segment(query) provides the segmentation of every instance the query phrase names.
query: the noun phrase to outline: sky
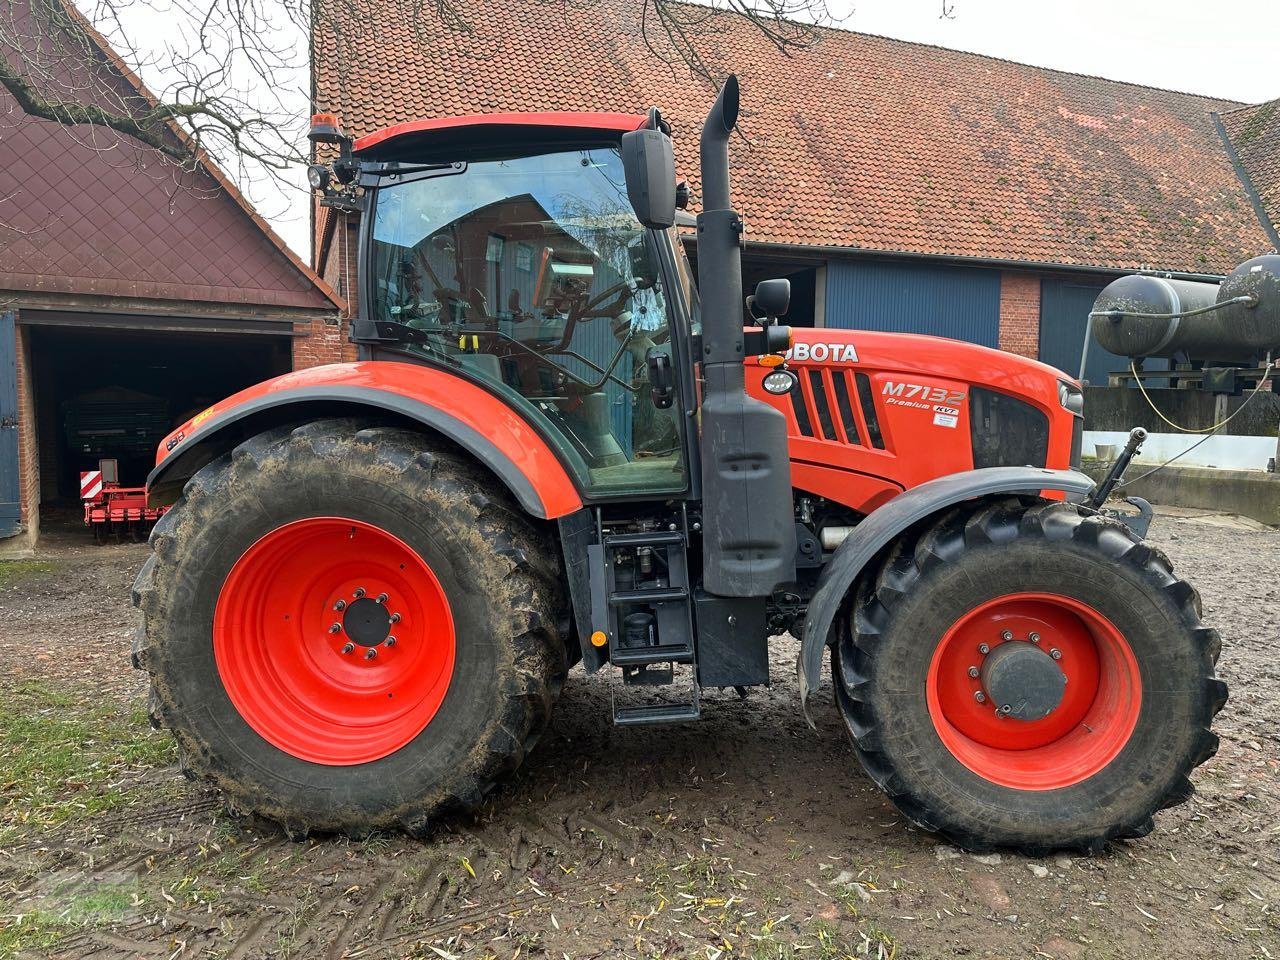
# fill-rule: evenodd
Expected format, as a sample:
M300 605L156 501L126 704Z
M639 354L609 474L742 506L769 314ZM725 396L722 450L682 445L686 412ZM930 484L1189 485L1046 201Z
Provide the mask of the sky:
M1029 64L1251 103L1280 97L1280 70L1276 69L1280 31L1280 0L974 0L828 0L828 7L841 28L990 55ZM264 176L244 175L239 185L278 232L305 260L310 258L308 198L301 167L292 175L292 189ZM124 24L139 53L157 52L154 65L141 71L153 89L164 87L163 52L168 30L164 15L153 10ZM306 115L305 76L299 76L293 96L300 117Z
M943 0L832 0L829 9L845 18L840 25L859 31L990 55L1029 64L1245 102L1258 102L1280 97L1280 71L1276 70L1280 25L1280 4L1273 0L979 0L947 0L950 17L940 17Z

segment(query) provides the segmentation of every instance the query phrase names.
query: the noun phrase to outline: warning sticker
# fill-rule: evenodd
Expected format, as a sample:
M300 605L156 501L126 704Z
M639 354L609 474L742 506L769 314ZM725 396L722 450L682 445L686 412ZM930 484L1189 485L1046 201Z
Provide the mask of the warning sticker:
M935 413L933 419L933 425L951 428L956 428L958 419L955 415L941 413Z

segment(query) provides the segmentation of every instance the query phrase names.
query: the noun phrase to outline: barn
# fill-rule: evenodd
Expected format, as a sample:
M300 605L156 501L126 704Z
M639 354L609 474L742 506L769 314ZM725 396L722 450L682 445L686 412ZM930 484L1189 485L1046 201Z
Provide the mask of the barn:
M69 126L30 117L7 92L0 90L0 420L0 534L11 548L34 541L42 512L77 517L80 471L93 469L104 458L116 460L121 484L142 483L159 440L194 411L263 378L342 357L345 337L339 296L284 244L214 163L184 155L185 140L175 126L171 154L100 127ZM154 102L140 82L93 31L83 28L88 45L69 46L60 83L63 89L96 91L108 107L146 110Z

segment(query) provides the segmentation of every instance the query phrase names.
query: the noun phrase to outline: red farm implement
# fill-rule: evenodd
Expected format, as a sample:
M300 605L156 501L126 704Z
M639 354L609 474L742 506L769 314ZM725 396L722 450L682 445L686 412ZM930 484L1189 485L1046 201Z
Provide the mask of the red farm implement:
M103 543L114 534L116 539L130 538L139 541L145 540L153 524L168 510L167 506L148 508L145 487L122 487L117 481L118 474L115 460L99 461L99 470L80 472L80 495L83 503L85 525L92 529L96 542Z

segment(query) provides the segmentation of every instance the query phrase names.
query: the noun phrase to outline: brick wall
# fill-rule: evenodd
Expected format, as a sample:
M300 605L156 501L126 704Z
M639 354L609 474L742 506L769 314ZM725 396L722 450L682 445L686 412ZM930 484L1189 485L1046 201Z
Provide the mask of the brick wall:
M1038 357L1040 308L1040 277L1035 274L1006 271L1001 273L999 332L999 345L1001 349L1034 359Z
M349 304L336 324L317 322L295 325L295 331L306 330L306 336L294 339L293 364L295 369L342 361L354 361L357 356L356 346L349 342L350 320L358 305L357 264L358 219L347 214L337 214L341 221L336 225L325 263L319 265L321 277Z
M20 322L16 326L18 453L20 518L29 534L33 538L39 527L38 456L36 422L29 339L25 329Z
M321 321L294 324L295 333L305 334L294 339L292 353L293 369L298 370L320 365L338 362L347 359L344 355L346 347L351 346L345 343L348 331L348 323L344 319L336 323Z

